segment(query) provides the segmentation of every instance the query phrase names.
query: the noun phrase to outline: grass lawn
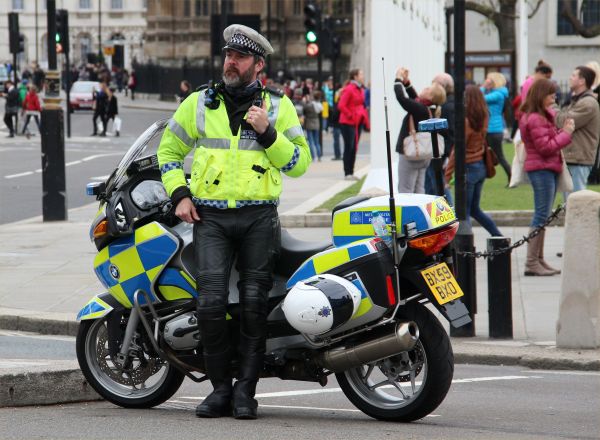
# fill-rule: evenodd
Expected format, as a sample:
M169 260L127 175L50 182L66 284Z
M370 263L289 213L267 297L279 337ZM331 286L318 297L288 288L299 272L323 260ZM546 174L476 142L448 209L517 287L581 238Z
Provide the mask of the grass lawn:
M507 178L502 168L498 165L496 168L497 173L495 177L491 179L486 179L483 189L481 202L481 206L483 210L493 211L498 210L533 210L534 205L532 188L529 184L521 185L516 188L506 188ZM364 177L345 190L337 194L315 209L311 212L329 212L341 201L358 194L365 179ZM505 156L511 165L514 154L514 145L506 142L503 146ZM587 188L600 193L600 185L591 185ZM555 206L559 205L562 201L562 195L558 193L555 202ZM454 196L454 188L452 188L452 193Z
M516 188L506 188L507 178L502 168L499 164L496 168L496 176L491 179L486 179L482 193L481 204L482 210L533 210L534 205L533 198L533 189L529 184L521 185ZM514 154L514 145L506 142L503 146L506 159L511 165ZM600 193L600 185L592 185L587 188ZM562 195L558 193L555 202L555 207L562 202ZM454 196L454 187L452 191Z
M350 197L357 195L361 188L367 176L363 176L363 177L355 183L344 190L338 193L316 208L311 211L316 213L327 212L331 212L336 205L342 201Z

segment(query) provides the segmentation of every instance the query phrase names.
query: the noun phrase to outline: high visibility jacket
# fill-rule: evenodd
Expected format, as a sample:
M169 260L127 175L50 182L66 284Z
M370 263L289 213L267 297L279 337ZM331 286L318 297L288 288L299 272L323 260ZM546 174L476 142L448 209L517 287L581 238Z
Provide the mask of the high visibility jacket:
M253 204L277 201L282 189L281 171L291 177L298 177L306 171L311 160L311 155L293 104L286 96L281 97L263 90L262 94L270 124L276 131L276 141L266 149L256 141L257 133L253 130L242 129L242 124L235 135L231 132L227 110L221 95L217 96L221 103L215 110L205 105L206 91L202 90L190 95L179 107L165 129L157 154L163 182L169 195L187 183L183 167L184 158L195 147L190 186L191 193L201 204L222 208L232 208Z

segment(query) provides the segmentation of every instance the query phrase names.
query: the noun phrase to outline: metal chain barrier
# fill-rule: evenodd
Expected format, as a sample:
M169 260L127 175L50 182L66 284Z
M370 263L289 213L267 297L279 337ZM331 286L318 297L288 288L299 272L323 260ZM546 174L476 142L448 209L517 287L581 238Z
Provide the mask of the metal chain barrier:
M561 212L565 210L565 205L562 204L558 206L546 220L545 223L532 230L527 236L525 236L510 246L498 249L488 252L478 252L460 251L456 251L457 255L473 258L489 258L491 259L495 256L510 252L514 249L526 243L531 239L535 237L551 223L556 220Z

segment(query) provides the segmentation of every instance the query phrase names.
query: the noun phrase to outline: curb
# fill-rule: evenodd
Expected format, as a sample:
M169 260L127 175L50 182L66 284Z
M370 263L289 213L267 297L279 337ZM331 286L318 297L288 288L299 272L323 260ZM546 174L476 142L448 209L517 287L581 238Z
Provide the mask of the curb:
M535 355L521 355L487 354L463 353L455 349L454 352L454 360L456 364L466 364L516 366L520 366L532 369L551 370L566 370L589 371L600 371L600 360L580 360L564 358L560 359Z
M70 321L51 319L35 318L13 315L0 315L0 329L16 331L29 332L47 335L57 335L76 336L79 328L79 322L75 321Z
M90 386L79 369L66 369L64 370L0 375L0 407L13 407L35 405L47 405L87 401L98 400L103 400Z

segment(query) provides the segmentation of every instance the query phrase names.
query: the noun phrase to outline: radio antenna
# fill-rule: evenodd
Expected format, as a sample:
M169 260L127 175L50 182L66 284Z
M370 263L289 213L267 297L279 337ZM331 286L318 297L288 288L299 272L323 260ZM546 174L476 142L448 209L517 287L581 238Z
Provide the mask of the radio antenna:
M396 267L396 279L398 282L399 255L397 247L397 233L396 212L394 194L394 188L392 170L392 163L390 133L389 129L388 112L386 90L384 57L382 57L383 85L385 119L386 131L387 162L389 186L389 197L390 219L390 225L392 241L392 251L394 260L394 264ZM400 297L400 292L399 285L397 282L397 293L399 299Z

